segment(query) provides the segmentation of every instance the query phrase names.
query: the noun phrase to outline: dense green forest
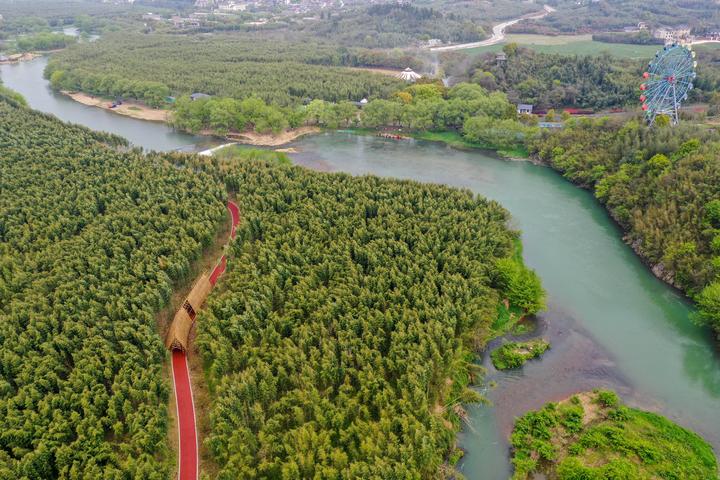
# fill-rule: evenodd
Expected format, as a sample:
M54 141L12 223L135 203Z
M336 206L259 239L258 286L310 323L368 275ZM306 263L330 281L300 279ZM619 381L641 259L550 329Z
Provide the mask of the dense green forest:
M597 56L574 56L537 53L531 49L509 44L503 49L507 56L507 61L497 61L495 53L479 55L467 68L462 64L449 68L461 78L466 75L471 81L491 90L500 90L507 93L510 100L516 103L528 103L544 109L571 106L596 109L638 105L638 88L647 65L646 61L623 60L604 54ZM698 77L695 82L695 87L690 93L690 102L707 101L714 92L720 89L720 52L711 50L706 51L700 50L698 54Z
M538 473L557 480L650 479L694 479L715 480L719 478L716 458L710 445L698 435L673 423L660 415L624 406L613 391L600 391L582 393L562 402L546 404L541 410L528 412L517 420L511 438L515 471L513 480L526 480Z
M61 34L63 33L52 33L42 32L36 34L18 37L16 41L17 50L24 51L51 50L64 48L77 41L77 37Z
M363 98L387 97L402 86L402 82L390 76L342 67L371 65L398 66L397 62L405 63L405 56L339 48L335 46L308 42L288 42L277 39L238 35L189 36L159 35L108 34L95 42L78 45L54 56L49 63L46 73L56 87L103 95L116 95L134 91L132 85L140 83L146 85L148 90L177 95L199 92L217 96L239 99L255 96L270 104L283 106L299 104L310 99L322 99L330 101L359 100ZM139 98L145 98L144 90Z
M639 0L548 0L544 2L556 8L556 12L542 19L523 22L510 28L514 32L551 33L570 33L622 31L624 27L637 26L638 22L647 22L652 28L665 25L674 26L687 25L692 27L694 32L717 31L720 27L720 9L714 0L655 0L651 2Z
M605 118L572 120L559 132L547 133L531 142L531 150L573 182L590 188L626 232L626 239L641 256L651 264L656 275L686 291L698 301L699 319L711 325L720 333L720 135L717 131L690 124L681 124L673 128L657 126L651 129L636 120L625 122Z
M310 24L306 29L318 36L326 38L345 45L372 48L382 48L405 47L424 40L437 39L447 43L469 42L481 40L487 35L483 26L461 15L455 14L452 8L445 10L414 6L409 3L382 3L368 6L359 10L344 11L328 15L326 20L324 13L321 17L322 21Z
M161 370L166 357L154 315L170 298L173 282L189 274L189 264L213 238L218 223L225 219L224 191L216 181L203 173L189 175L158 155L144 156L135 150L122 153L113 146L126 146L124 139L60 122L53 116L35 113L6 98L0 99L0 479L90 478L95 479L135 478L165 480L171 476L173 463L167 442L167 404L170 387Z
M445 462L453 447L464 403L478 400L478 395L468 388L474 350L485 345L501 299L509 296L511 302L527 302L533 312L543 303L516 291L543 295L537 277L520 264L498 266L514 254L516 234L507 229L508 213L497 204L474 196L468 191L404 181L316 172L275 162L202 157L192 166L215 172L235 194L243 217L230 257L228 271L200 317L197 341L214 398L211 412L212 432L206 441L220 468L218 478L441 478L452 470ZM526 281L525 288L507 286Z

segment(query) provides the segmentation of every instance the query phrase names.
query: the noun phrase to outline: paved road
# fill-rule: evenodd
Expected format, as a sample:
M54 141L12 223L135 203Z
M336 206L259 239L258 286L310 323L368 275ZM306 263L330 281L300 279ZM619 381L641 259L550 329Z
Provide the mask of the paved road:
M198 454L198 444L194 403L186 354L180 350L172 350L172 369L175 393L179 436L179 453L178 480L197 480L199 463Z
M199 468L198 441L194 402L186 352L179 350L172 350L172 370L178 422L179 448L178 457L178 480L197 480ZM239 208L234 202L228 201L227 207L231 215L231 226L230 239L235 238L237 225L239 224ZM214 286L225 270L227 261L224 254L210 275L210 283Z
M501 23L494 26L492 36L488 39L483 41L461 44L430 48L431 51L448 51L466 49L494 45L503 41L505 37L505 32L506 28L527 19L540 19L557 10L545 4L543 11Z

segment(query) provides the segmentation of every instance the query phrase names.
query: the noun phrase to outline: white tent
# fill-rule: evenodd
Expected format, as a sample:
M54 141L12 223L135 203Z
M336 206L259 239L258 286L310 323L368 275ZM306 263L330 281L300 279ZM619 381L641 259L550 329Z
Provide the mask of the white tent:
M418 74L411 69L407 68L397 76L401 79L407 82L414 82L421 78L422 76Z

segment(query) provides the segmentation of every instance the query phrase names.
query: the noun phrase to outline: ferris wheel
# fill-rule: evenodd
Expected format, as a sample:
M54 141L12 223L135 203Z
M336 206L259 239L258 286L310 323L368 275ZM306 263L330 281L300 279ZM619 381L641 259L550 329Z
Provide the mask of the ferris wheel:
M689 47L675 44L666 46L655 54L655 58L648 64L648 71L643 74L645 82L640 85L642 107L649 125L653 124L658 115L668 115L673 125L679 122L678 111L681 103L687 99L688 92L693 88L693 81L696 77L695 67L698 63L694 60L695 54Z

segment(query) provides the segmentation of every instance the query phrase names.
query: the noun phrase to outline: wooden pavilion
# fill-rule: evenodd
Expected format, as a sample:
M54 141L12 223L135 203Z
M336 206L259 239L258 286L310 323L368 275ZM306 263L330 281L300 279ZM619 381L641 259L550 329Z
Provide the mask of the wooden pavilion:
M194 285L181 307L175 315L168 332L166 343L167 348L171 350L179 350L186 351L188 345L190 332L197 314L212 289L208 274L204 272Z

